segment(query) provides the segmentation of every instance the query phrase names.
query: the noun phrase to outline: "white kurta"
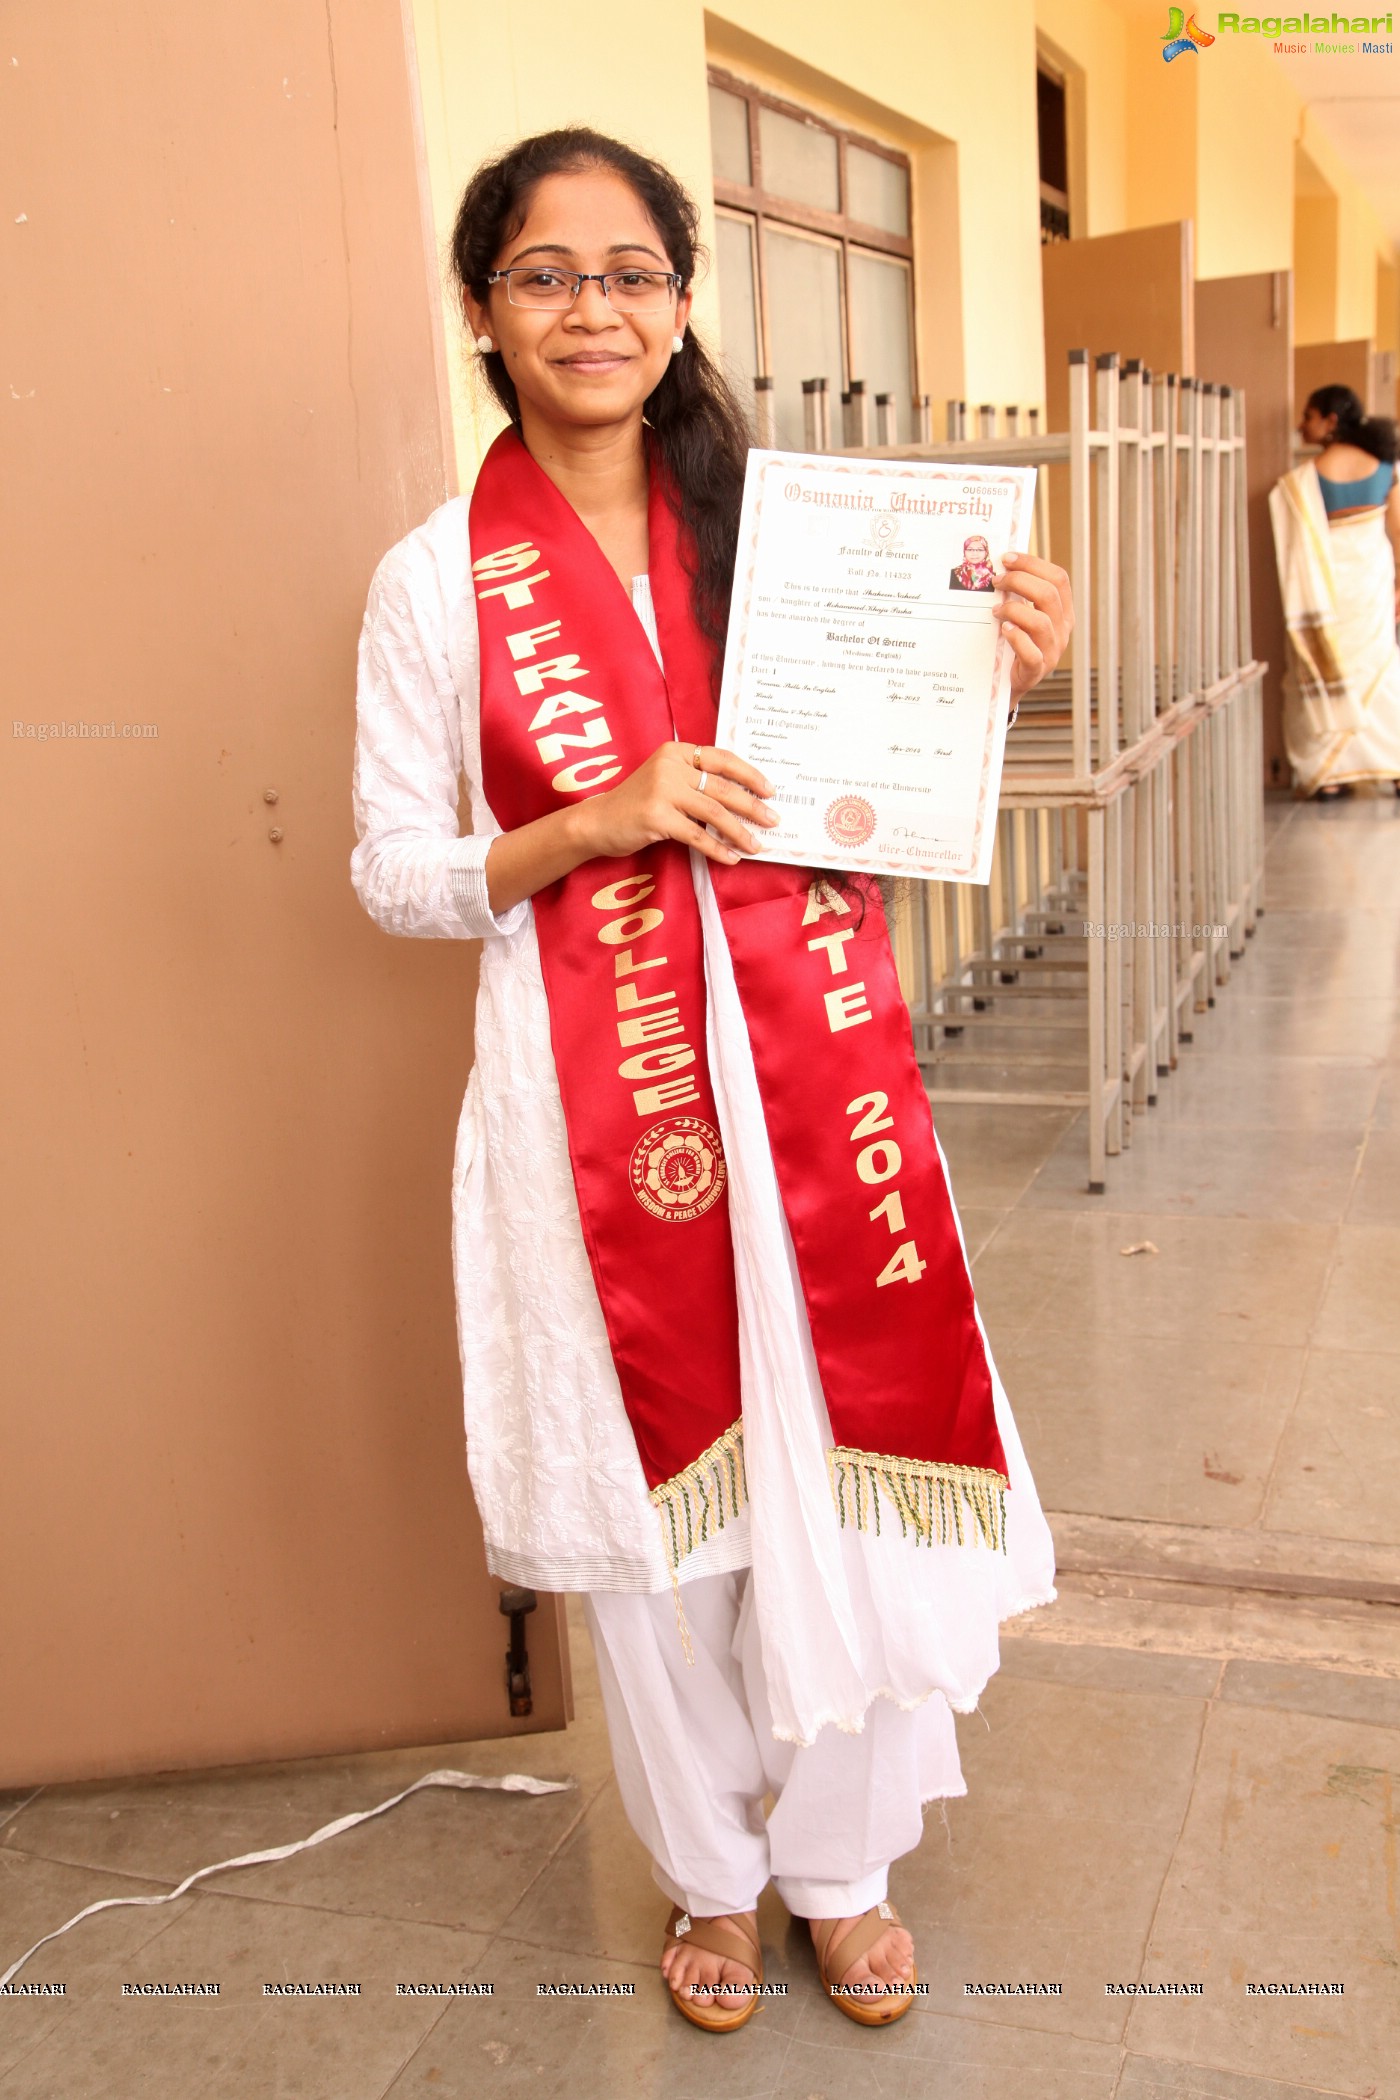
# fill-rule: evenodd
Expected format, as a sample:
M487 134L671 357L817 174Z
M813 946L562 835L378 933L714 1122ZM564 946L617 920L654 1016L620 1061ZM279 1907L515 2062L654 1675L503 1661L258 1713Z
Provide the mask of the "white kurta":
M466 498L454 498L387 553L371 581L359 652L352 881L365 910L393 934L483 940L472 1069L459 1121L453 1173L454 1271L469 1470L493 1573L548 1591L669 1589L660 1531L622 1400L577 1210L533 915L528 899L498 918L489 910L483 861L499 826L482 794L479 724L479 645L469 570ZM987 1350L1009 1477L1005 1549L907 1544L891 1524L882 1536L839 1528L824 1459L832 1441L790 1239L778 1197L749 1042L705 858L691 853L707 961L707 1049L727 1161L737 1283L748 1509L681 1563L681 1581L750 1564L776 1736L801 1744L828 1722L855 1732L875 1696L912 1708L939 1690L957 1710L970 1710L997 1664L999 1621L1053 1597L1053 1549L1001 1382ZM473 833L457 833L458 775L468 782ZM633 599L654 648L657 638L644 578Z

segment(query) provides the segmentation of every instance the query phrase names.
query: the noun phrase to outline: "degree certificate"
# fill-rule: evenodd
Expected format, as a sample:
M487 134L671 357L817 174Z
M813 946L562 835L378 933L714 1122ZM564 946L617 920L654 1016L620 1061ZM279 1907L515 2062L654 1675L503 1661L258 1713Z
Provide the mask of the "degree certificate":
M983 884L989 881L1013 658L999 627L1000 555L1026 545L1035 483L1034 468L857 459L756 450L749 453L716 741L753 763L772 782L779 825L762 830L765 853L778 861Z

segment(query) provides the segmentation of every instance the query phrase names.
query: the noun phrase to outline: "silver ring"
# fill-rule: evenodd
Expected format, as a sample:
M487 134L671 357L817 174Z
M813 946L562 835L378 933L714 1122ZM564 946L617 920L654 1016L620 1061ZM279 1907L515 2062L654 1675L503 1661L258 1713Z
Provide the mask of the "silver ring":
M701 769L697 786L697 792L704 793L707 780L708 780L708 771Z

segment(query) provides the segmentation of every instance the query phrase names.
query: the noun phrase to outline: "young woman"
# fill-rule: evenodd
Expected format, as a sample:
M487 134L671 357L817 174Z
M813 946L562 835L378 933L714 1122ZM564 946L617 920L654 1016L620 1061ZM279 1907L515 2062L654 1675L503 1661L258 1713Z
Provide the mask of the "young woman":
M1289 757L1300 791L1326 801L1350 793L1356 781L1379 780L1400 791L1400 657L1396 643L1396 620L1400 610L1400 488L1396 476L1397 430L1386 418L1368 418L1352 389L1339 385L1320 388L1309 397L1298 433L1323 451L1282 477L1271 493L1270 506L1290 648L1284 681L1284 734Z
M873 2022L908 2009L914 1949L887 1897L889 1863L918 1844L924 1803L963 1790L952 1713L972 1709L997 1663L999 1621L1053 1596L1053 1548L982 1327L875 888L764 860L770 786L755 767L711 742L747 440L730 394L690 327L696 209L663 167L592 131L531 137L476 173L463 197L452 246L465 315L489 386L509 417L468 498L449 501L383 557L371 587L361 642L352 880L367 911L398 935L483 939L474 1062L461 1112L454 1170L454 1257L469 1466L492 1571L511 1581L584 1595L623 1803L672 1905L661 1963L676 2004L697 2025L731 2028L755 2010L762 1969L754 1906L767 1881L812 1929L821 1974L843 2012ZM1018 696L1056 663L1073 622L1068 578L1049 562L1007 554L1003 614ZM472 835L456 831L459 773L470 789Z

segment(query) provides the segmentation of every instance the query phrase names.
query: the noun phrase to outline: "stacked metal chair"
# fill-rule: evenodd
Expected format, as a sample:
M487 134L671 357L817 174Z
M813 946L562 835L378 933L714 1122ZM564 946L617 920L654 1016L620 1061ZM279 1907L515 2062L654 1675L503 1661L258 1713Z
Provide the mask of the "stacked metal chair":
M990 886L907 883L894 919L897 955L932 1099L1085 1106L1088 1188L1103 1191L1108 1167L1192 1034L1192 1016L1214 1003L1263 906L1262 665L1251 653L1242 393L1145 369L1138 360L1070 353L1069 431L1042 434L1035 411L1008 411L1001 435L993 407L976 409L977 435L968 435L966 404L949 403L946 439L871 445L862 388L843 395L841 442L834 445L823 384L804 388L809 449L882 457L1068 468L1066 545L1052 549L1073 579L1078 620L1067 663L1025 698L1007 746ZM1037 491L1037 551L1049 550L1047 471ZM888 434L891 418L876 398L877 434ZM915 426L927 432L928 402L917 402Z

